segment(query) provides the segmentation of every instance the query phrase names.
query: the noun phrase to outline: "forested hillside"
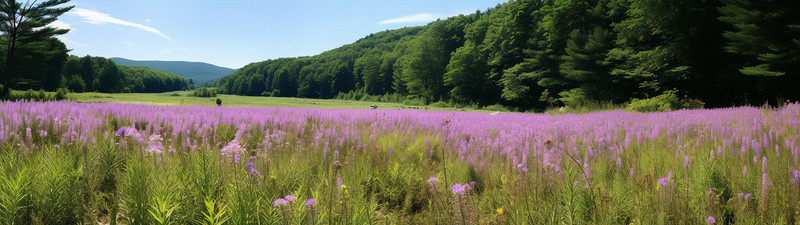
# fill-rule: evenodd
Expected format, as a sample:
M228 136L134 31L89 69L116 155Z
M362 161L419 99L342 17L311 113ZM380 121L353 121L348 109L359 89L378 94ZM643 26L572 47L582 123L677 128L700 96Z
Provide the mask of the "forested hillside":
M232 74L236 70L228 68L221 67L206 63L198 62L172 61L166 61L144 60L146 61L133 60L122 58L110 58L118 65L132 66L145 67L170 72L184 77L185 79L193 81L194 84L198 85L202 85L208 82L220 79L222 77Z
M488 10L436 21L422 27L405 28L372 34L354 43L311 57L275 59L249 65L209 86L219 86L219 92L244 95L294 96L316 98L331 98L347 92L349 97L369 95L390 95L427 102L446 101L462 104L491 105L499 103L522 110L563 105L579 105L589 102L623 103L635 98L648 98L673 90L682 98L698 99L713 107L800 99L800 89L793 86L800 83L800 2L788 0L744 1L740 0L702 1L660 0L520 0L509 2Z
M83 57L69 56L64 66L64 86L73 91L78 92L91 92L93 91L111 93L127 92L148 93L174 91L187 89L189 85L186 79L178 75L165 71L143 67L139 67L116 65L112 60L101 57L95 57L87 56Z

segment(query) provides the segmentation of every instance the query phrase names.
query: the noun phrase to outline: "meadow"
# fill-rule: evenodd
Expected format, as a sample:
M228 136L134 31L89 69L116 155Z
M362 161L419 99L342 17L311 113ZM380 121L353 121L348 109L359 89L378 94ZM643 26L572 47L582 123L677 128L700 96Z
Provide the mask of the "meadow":
M386 102L376 102L330 99L314 99L304 98L282 97L246 96L218 94L217 97L210 98L196 97L190 95L191 91L173 91L175 92L157 93L98 93L94 92L78 93L70 93L69 97L77 101L88 102L140 103L146 104L167 105L179 105L186 106L195 105L216 106L216 99L220 98L224 106L254 106L273 107L277 106L286 107L319 108L328 108L369 109L369 105L376 105L380 109L399 109L410 106L405 104ZM461 109L436 107L428 106L428 110L447 111L458 111ZM423 109L427 106L415 106Z
M799 134L800 104L789 104L778 108L754 107L676 111L650 114L615 111L562 115L429 111L381 109L376 110L273 107L169 106L138 104L59 102L0 102L0 224L539 224L799 224L800 208Z

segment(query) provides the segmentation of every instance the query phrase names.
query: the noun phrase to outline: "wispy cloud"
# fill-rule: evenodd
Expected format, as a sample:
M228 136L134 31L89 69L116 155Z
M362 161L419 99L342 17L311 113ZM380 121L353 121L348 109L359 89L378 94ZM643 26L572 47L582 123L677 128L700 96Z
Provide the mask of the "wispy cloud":
M438 19L443 17L442 15L427 13L421 13L417 14L409 15L391 19L385 20L378 22L378 24L393 24L406 23L429 22L434 21Z
M115 24L137 28L142 30L156 34L167 39L171 41L172 39L161 32L157 29L147 26L115 18L107 14L94 10L79 8L75 8L67 14L78 16L83 18L85 22L97 25L102 24Z
M70 26L71 25L58 20L49 24L48 27L51 27L59 29L69 29L74 31L75 29Z

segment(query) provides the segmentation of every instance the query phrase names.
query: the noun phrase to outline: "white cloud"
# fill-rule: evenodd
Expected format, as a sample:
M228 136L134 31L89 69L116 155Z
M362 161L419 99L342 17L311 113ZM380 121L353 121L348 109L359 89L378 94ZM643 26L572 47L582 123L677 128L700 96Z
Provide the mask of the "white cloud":
M171 41L172 39L161 32L157 29L147 26L131 22L126 21L116 18L104 13L94 10L85 9L81 8L75 8L67 13L67 14L78 16L83 18L85 22L97 25L102 24L115 24L137 28L142 30L156 34L167 39Z
M146 22L152 22L152 20L150 19L145 19Z
M378 24L389 24L408 23L425 22L429 22L437 20L439 18L443 17L442 15L438 15L429 13L420 13L418 14L409 15L405 16L391 19L385 20L378 22Z
M123 43L127 45L133 45L133 43L129 41L124 41Z
M75 29L70 26L71 25L58 20L49 24L48 27L51 27L59 29L69 29L74 31Z

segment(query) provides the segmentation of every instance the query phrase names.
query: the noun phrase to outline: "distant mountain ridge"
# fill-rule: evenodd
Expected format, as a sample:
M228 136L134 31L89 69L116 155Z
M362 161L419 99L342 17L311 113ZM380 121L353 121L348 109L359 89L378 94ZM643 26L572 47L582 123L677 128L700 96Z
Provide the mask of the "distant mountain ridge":
M120 65L144 67L171 72L182 76L188 80L192 79L197 86L201 85L218 79L225 76L232 74L236 71L235 69L227 68L201 62L171 61L143 60L133 60L116 57L115 58L111 58L115 63Z

